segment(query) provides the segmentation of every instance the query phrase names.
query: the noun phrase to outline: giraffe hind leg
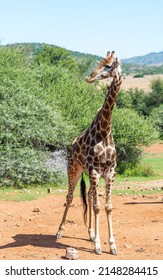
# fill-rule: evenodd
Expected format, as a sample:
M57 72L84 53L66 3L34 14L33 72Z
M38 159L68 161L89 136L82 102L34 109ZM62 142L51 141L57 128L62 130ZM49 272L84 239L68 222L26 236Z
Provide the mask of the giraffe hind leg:
M117 254L117 250L113 233L112 220L112 208L111 195L112 187L115 175L115 172L112 172L114 173L110 175L112 176L108 176L108 178L106 180L106 198L105 209L107 217L108 227L109 238L110 252L111 254L115 255Z
M88 197L89 205L89 226L88 230L89 236L90 241L93 241L94 243L95 237L93 226L93 220L94 216L93 209L93 198L92 193L89 189Z
M72 163L74 164L69 167L68 168L68 180L69 182L68 193L66 197L66 205L61 222L59 226L59 227L58 231L56 235L57 239L62 238L62 231L64 230L67 214L70 206L73 200L73 196L74 190L81 175L83 171L83 170L80 166L80 165L75 162Z
M92 196L93 200L93 208L95 220L95 236L93 238L94 246L94 250L96 254L100 255L102 253L101 250L101 245L99 231L99 220L100 206L100 202L98 194L98 185L99 177L98 173L94 170L91 170L93 171L89 174L90 184L90 196ZM92 233L93 235L93 230Z

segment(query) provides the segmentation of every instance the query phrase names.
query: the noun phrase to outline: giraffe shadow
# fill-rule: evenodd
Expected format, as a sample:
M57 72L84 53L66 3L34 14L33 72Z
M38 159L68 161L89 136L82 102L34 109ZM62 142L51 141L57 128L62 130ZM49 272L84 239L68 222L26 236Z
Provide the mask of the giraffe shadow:
M70 245L62 242L62 243L58 241L58 239L53 235L32 234L18 234L12 237L14 240L14 241L10 243L0 246L0 250L10 248L21 247L25 246L30 245L34 247L50 248L59 249L65 249L69 247L70 247ZM93 251L87 248L74 246L72 247L76 249L76 250L90 252L92 252ZM83 240L88 241L88 239L78 238L73 237L63 236L62 240L71 239L81 239L83 242Z
M143 205L148 204L146 205L151 204L163 204L163 201L156 201L158 202L154 201L146 201L142 202L136 201L138 202L127 202L123 204L126 205Z

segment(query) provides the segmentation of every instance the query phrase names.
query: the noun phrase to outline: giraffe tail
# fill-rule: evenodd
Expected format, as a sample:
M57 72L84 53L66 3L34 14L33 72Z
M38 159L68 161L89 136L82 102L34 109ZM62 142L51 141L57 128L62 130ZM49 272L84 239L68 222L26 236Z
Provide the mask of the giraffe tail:
M86 186L83 176L83 172L82 174L82 179L81 177L80 187L81 195L83 203L84 211L84 222L86 226L87 220L87 206L86 191Z

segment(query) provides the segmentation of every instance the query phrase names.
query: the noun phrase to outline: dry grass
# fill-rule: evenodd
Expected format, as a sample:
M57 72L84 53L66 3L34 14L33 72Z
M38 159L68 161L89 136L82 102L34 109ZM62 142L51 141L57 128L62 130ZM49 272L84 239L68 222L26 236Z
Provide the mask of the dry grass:
M125 78L123 78L123 80L121 88L126 90L131 88L135 88L142 89L146 92L149 92L151 89L151 81L155 79L159 78L163 79L163 74L158 74L160 75L147 75L141 78L133 78L133 76L130 76L130 75Z
M127 90L132 88L136 88L144 90L145 92L149 92L151 89L151 81L155 79L159 78L163 79L163 74L159 74L157 75L145 75L144 77L140 78L133 78L133 75L128 75L130 76L123 77L121 88L122 89ZM108 81L107 80L104 80L100 83L106 84L104 83L108 83Z

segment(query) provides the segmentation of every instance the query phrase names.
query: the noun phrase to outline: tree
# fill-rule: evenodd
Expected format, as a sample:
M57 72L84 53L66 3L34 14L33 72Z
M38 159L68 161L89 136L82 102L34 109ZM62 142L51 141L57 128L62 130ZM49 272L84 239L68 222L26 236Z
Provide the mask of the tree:
M117 153L118 167L118 172L123 173L126 169L137 165L141 159L142 151L141 147L144 145L145 146L155 142L158 138L158 133L154 126L150 121L151 120L146 120L143 116L139 116L138 113L133 110L129 109L116 109L113 113L113 119L112 123L113 129L113 133L116 146Z
M148 116L154 107L159 107L162 103L163 105L163 80L159 78L160 79L156 79L151 82L151 87L152 91L147 95L145 100L146 104L146 113Z
M72 57L69 51L63 48L46 45L44 45L35 57L34 59L37 64L38 62L39 66L41 63L45 63L49 65L53 65L62 67L69 70L73 71L78 68L78 64L76 60Z
M151 113L150 111L150 115L149 117L152 123L154 123L155 126L158 127L160 135L160 139L163 139L163 104L160 105L160 106L156 108L156 107L152 109Z

